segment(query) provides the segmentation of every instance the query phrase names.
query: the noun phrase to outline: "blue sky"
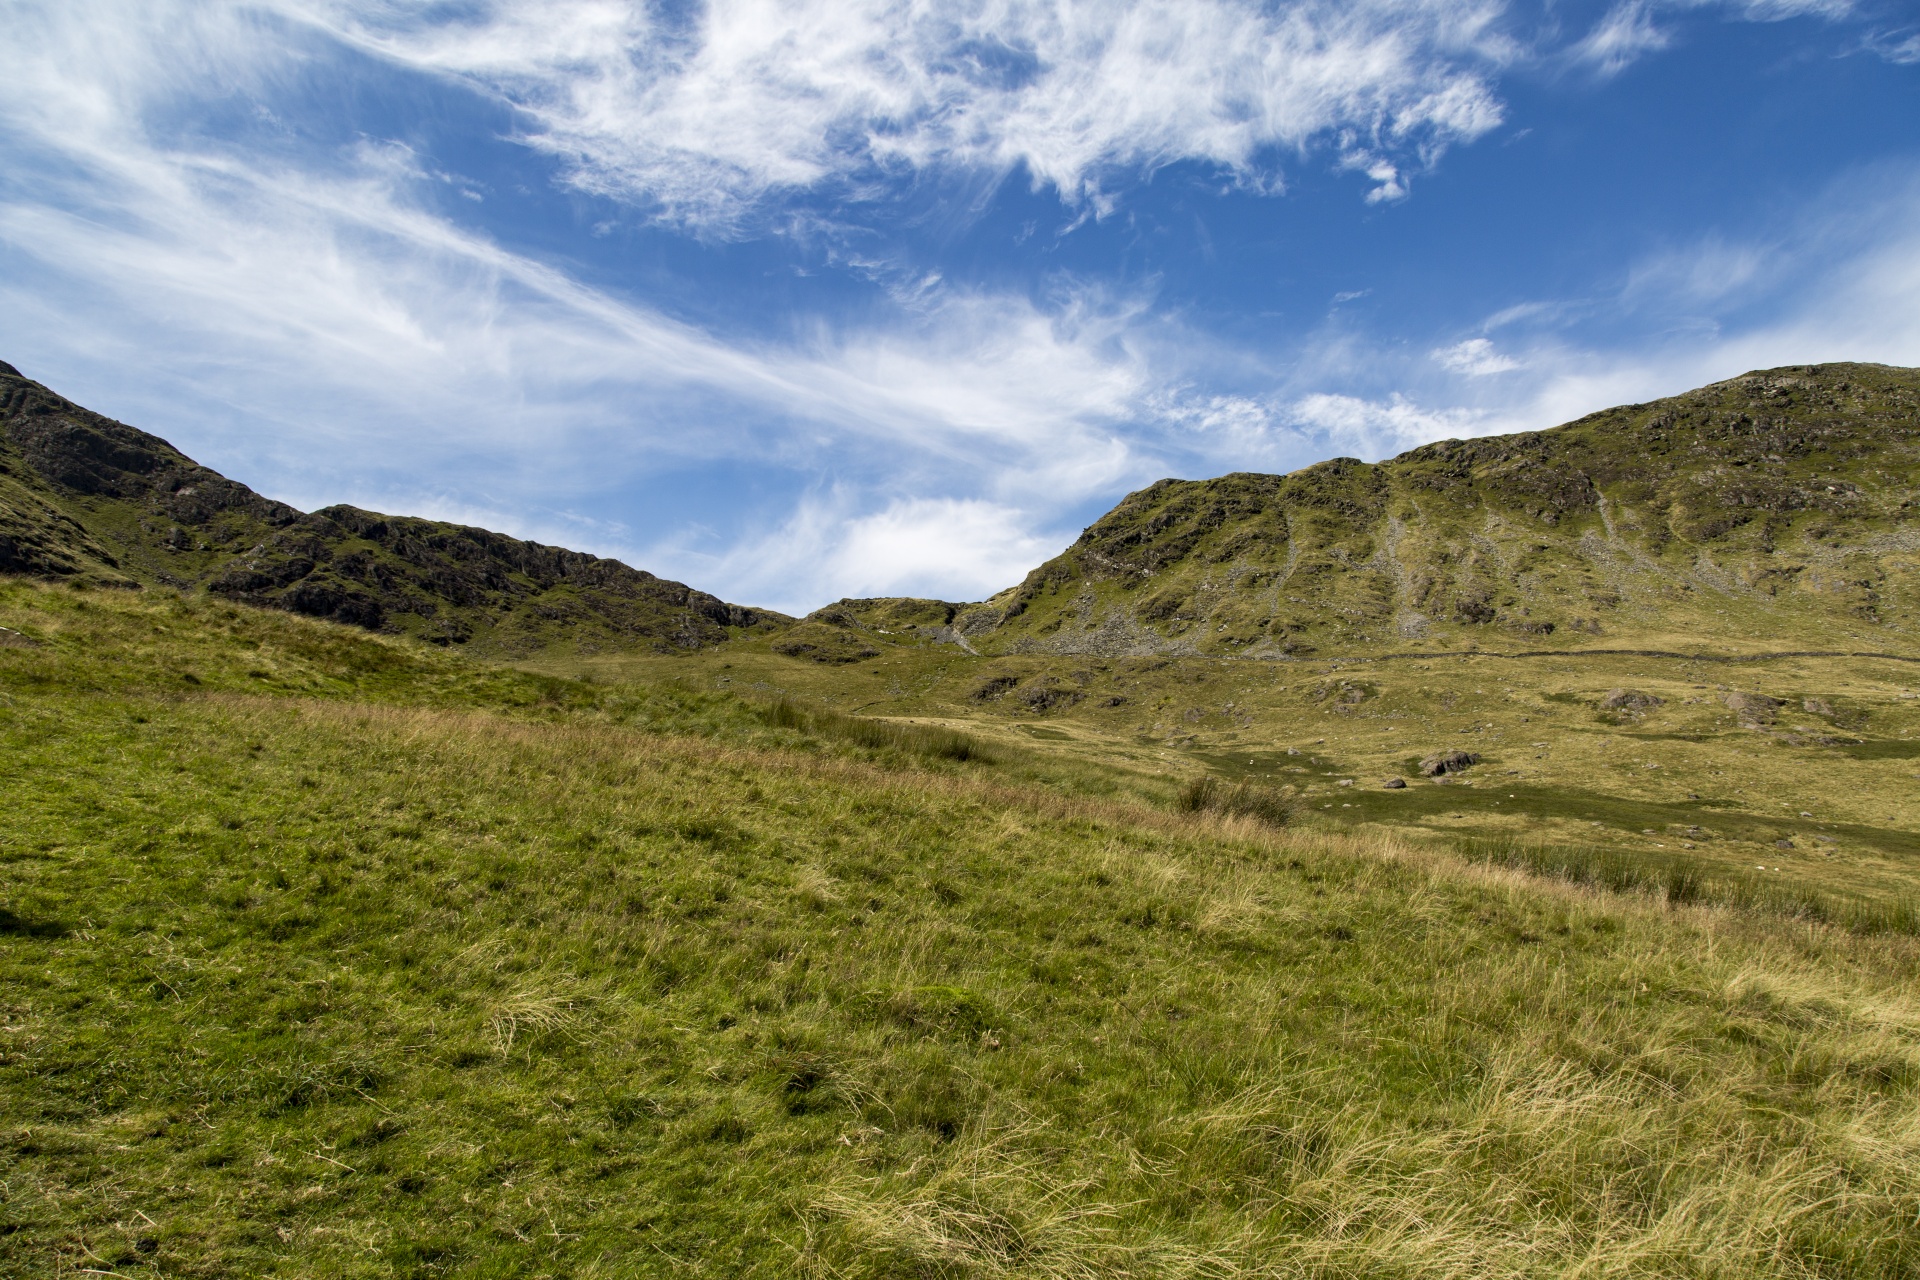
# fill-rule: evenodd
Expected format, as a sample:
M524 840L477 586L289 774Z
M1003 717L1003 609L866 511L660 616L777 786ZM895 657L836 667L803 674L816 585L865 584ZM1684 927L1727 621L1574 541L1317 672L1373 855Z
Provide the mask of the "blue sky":
M1540 427L1762 366L1836 358L1920 365L1920 6L1909 0L1348 0L1344 3L797 0L499 0L0 0L0 356L78 401L146 428L256 489L309 509L334 502L456 519L613 556L745 602L801 612L845 594L985 595L1015 581L1125 493L1161 477L1288 469L1334 455L1380 459L1429 439Z

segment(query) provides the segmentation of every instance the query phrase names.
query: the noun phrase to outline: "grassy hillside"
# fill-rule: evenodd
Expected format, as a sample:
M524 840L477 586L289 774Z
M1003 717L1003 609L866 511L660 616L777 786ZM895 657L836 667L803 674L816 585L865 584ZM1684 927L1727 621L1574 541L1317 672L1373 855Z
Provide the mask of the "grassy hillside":
M1835 364L1761 372L1650 405L1624 406L1548 432L1430 445L1375 467L1341 459L1292 474L1162 482L1128 499L1019 587L977 606L915 599L842 600L781 631L669 663L636 654L545 654L529 664L553 674L683 682L971 733L1150 795L1206 778L1277 786L1324 824L1440 841L1483 858L1638 884L1705 877L1728 900L1790 902L1829 918L1901 915L1920 897L1920 646L1914 642L1920 457L1920 371ZM1477 757L1466 769L1428 777L1421 762L1451 750Z
M783 697L904 725L943 726L1109 782L1121 793L1165 800L1175 788L1202 777L1278 786L1320 823L1438 841L1504 858L1513 844L1553 848L1553 858L1706 876L1736 896L1850 903L1867 912L1920 897L1920 660L1740 655L1741 661L1623 654L1455 655L1393 661L1248 661L1226 658L1110 658L1024 654L977 657L902 629L840 628L865 657L820 662L818 650L787 651L817 621L775 637L672 660L620 655L542 660L546 671ZM1465 770L1429 777L1420 762L1449 750L1477 757Z
M1687 905L1684 893L1607 893L1465 861L1433 843L1342 829L1312 805L1287 829L1170 806L1177 779L1147 761L1101 770L1000 728L984 758L907 715L891 733L779 705L767 689L714 689L705 666L588 682L487 667L402 639L161 593L58 590L0 587L0 1138L0 1275L377 1276L1900 1276L1920 1271L1920 1014L1910 933L1845 931L1766 910ZM766 670L864 672L765 651Z
M1837 363L1761 371L1658 402L1614 408L1548 431L1430 444L1378 465L1337 458L1284 476L1236 474L1203 481L1164 480L1127 498L1063 553L984 605L958 608L952 625L982 651L1128 656L1163 655L1323 656L1501 646L1519 648L1680 647L1727 640L1824 649L1912 647L1920 616L1920 370ZM843 602L842 611L865 618L863 602Z
M784 623L782 616L744 608L611 560L439 521L385 516L342 505L306 515L189 460L162 439L87 411L0 363L0 572L126 586L202 587L225 598L497 654L523 654L556 645L567 651L692 649Z

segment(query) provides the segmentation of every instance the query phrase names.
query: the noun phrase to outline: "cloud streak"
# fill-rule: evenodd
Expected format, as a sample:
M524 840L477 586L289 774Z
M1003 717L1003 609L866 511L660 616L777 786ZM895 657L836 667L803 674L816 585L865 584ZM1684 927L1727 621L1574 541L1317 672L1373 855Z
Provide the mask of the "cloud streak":
M713 0L684 21L668 21L647 5L603 0L488 0L457 22L414 6L365 0L284 0L284 10L404 66L456 78L514 105L528 122L524 141L564 159L580 187L641 201L666 218L723 230L772 193L828 187L846 197L871 172L1023 168L1071 204L1105 205L1108 177L1187 160L1213 166L1251 184L1272 183L1277 152L1302 153L1316 141L1343 134L1385 166L1430 164L1447 146L1479 137L1499 124L1503 111L1485 76L1514 54L1495 24L1503 6L1490 0L1302 0L1274 5L1240 0L961 0L938 5L879 0Z
M320 158L238 149L171 126L204 83L271 79L312 51L269 24L212 20L186 6L177 14L206 80L172 74L178 50L131 24L46 20L38 34L44 55L0 94L15 161L0 188L0 243L13 265L0 282L11 359L75 390L101 377L150 425L263 488L303 506L350 499L482 519L515 532L628 556L657 568L718 568L721 588L781 590L773 603L792 608L839 580L880 581L857 567L880 546L913 547L926 580L978 588L1012 561L984 546L1032 550L1030 529L1051 511L1140 472L1138 401L1150 379L1140 300L1069 289L1045 309L1025 297L944 288L878 327L820 328L807 343L730 342L456 225L422 200L438 178L406 147L365 141ZM836 544L777 581L749 571L745 560L581 513L608 490L716 459L784 475L791 490L837 476ZM985 513L1023 512L997 540L984 537ZM96 70L93 79L54 68L67 61ZM958 540L924 533L940 526L968 531ZM227 402L205 412L211 387Z
M1612 7L1589 33L1568 51L1571 61L1591 67L1601 76L1614 76L1646 54L1667 48L1672 42L1672 35L1655 24L1652 4L1647 0L1627 0Z

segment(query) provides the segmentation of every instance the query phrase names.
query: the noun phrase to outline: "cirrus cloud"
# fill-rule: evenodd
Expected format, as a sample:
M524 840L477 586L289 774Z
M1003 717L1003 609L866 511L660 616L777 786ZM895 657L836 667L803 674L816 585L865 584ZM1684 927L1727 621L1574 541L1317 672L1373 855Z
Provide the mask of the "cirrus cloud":
M1060 268L1032 282L865 254L859 212L879 174L896 194L929 173L1025 169L1086 215L1153 194L1124 176L1182 160L1215 166L1227 184L1271 191L1279 161L1323 146L1331 167L1367 173L1376 207L1399 202L1441 149L1491 127L1502 109L1485 78L1508 57L1492 6L1465 2L1070 4L1067 0L775 7L720 0L678 24L627 0L479 0L459 8L373 0L3 0L13 47L0 102L0 355L96 407L165 433L212 465L302 506L338 501L438 514L623 557L734 597L796 611L851 592L985 595L1072 538L1071 522L1159 475L1289 469L1336 451L1376 458L1435 437L1541 425L1769 362L1851 353L1902 360L1915 348L1911 184L1844 194L1858 229L1681 240L1624 271L1618 295L1519 301L1477 324L1457 314L1381 327L1366 287L1340 291L1322 330L1229 328L1157 295L1153 277ZM832 195L848 236L832 267L875 286L855 307L801 306L762 329L688 316L580 240L489 215L511 182L540 186L551 168L491 133L506 116L468 90L514 105L520 141L568 161L568 182L652 206L703 231L742 230L751 211L782 191ZM463 178L414 115L322 116L360 91L462 112L460 147L485 132L501 185ZM757 307L776 294L761 275L729 283ZM672 257L687 239L653 226Z
M562 158L579 187L642 201L670 220L723 228L771 193L831 185L845 197L872 171L1023 168L1072 204L1104 204L1103 185L1111 173L1195 160L1263 186L1276 179L1274 157L1341 134L1377 168L1429 164L1450 145L1486 134L1504 115L1486 76L1516 54L1498 30L1499 0L1296 0L1278 5L1239 0L960 0L936 5L884 0L717 0L678 20L636 0L486 0L460 18L390 0L279 0L285 10L403 65L457 78L497 96L524 112L526 143ZM1393 174L1377 190L1400 190Z
M1512 371L1521 367L1521 362L1496 350L1491 340L1486 338L1474 338L1434 351L1433 356L1443 367L1453 372L1478 377Z

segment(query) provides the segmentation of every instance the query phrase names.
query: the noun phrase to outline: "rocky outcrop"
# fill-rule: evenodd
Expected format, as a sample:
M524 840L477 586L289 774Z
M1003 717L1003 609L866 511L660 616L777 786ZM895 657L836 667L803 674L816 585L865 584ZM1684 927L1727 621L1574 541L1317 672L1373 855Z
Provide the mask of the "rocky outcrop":
M1422 776L1433 777L1459 773L1478 763L1479 757L1475 754L1459 750L1451 750L1431 754L1421 760L1419 768Z
M1724 698L1725 705L1734 712L1739 723L1744 727L1756 728L1770 725L1775 722L1779 710L1784 704L1781 700L1757 693L1730 692Z

